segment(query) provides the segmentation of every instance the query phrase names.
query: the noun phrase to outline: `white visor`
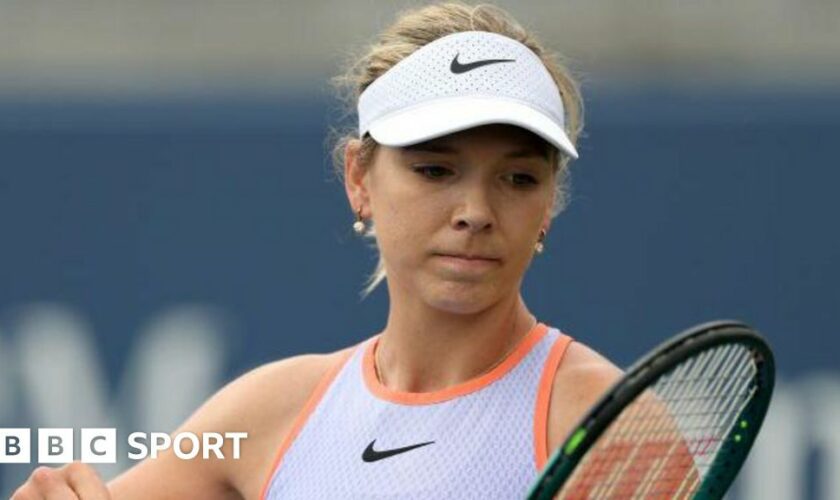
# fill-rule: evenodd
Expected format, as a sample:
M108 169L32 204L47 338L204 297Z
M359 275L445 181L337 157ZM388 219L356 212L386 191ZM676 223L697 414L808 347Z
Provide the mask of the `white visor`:
M422 47L401 61L373 82L360 96L358 107L360 138L368 133L380 144L397 147L410 145L481 125L504 124L519 126L536 134L576 160L578 154L565 131L564 107L559 91L550 74L537 56L523 44L501 35L487 32L461 32L441 38Z

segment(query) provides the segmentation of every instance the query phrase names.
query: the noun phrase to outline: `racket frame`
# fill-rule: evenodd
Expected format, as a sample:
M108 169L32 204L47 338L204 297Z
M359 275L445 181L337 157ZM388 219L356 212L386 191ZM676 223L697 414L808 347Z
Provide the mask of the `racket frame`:
M723 344L738 343L745 345L753 352L757 367L756 379L757 393L748 403L735 421L736 425L729 431L721 450L717 455L694 498L704 500L721 498L735 478L752 446L767 412L775 381L775 363L773 355L765 340L748 325L734 320L718 320L695 326L665 341L631 366L623 377L608 390L581 420L550 459L528 494L528 500L547 500L556 495L589 449L628 405L662 375L695 354ZM746 429L740 424L748 421Z

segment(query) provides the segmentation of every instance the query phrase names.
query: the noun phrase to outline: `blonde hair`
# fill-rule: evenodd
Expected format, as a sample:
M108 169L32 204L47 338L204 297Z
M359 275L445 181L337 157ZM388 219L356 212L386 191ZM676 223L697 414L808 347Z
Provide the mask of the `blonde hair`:
M485 31L503 35L524 44L538 56L551 75L560 92L565 109L566 133L575 145L583 126L583 106L577 83L557 55L549 51L530 33L525 30L509 13L498 7L487 4L471 5L460 2L434 4L402 12L393 23L382 32L363 54L351 58L345 72L332 80L348 106L348 111L355 112L359 96L375 80L400 61L425 45L447 35L467 31ZM569 157L552 148L557 177L555 203L551 215L556 217L566 206ZM338 133L333 146L333 164L338 177L343 178L345 148L351 141L358 140L356 130ZM376 268L367 281L361 296L368 296L386 277L384 262L380 254ZM358 163L363 166L369 165L377 146L376 140L365 135L358 150ZM375 229L371 223L365 236L375 239Z

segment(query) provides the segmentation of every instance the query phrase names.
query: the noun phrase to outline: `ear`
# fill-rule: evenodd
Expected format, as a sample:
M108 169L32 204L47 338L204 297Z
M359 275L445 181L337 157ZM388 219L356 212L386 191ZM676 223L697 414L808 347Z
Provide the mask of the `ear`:
M553 219L552 214L556 201L557 191L556 189L552 189L551 197L547 206L544 212L540 226L541 229L548 233Z
M541 225L540 228L546 232L546 235L550 230L550 228L552 219L550 215L548 215L544 217Z
M360 164L359 159L359 153L362 143L359 139L351 139L347 144L345 148L344 161L344 174L345 188L349 203L354 214L361 208L363 218L370 218L370 200L366 182L368 172L368 168Z

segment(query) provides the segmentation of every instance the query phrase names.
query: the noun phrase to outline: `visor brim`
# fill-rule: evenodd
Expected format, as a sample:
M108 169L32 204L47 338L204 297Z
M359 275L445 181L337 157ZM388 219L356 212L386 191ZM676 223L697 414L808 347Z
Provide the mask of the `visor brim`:
M508 124L521 127L534 133L574 159L578 159L578 153L563 129L550 117L526 104L510 100L487 98L456 97L424 103L380 118L370 125L369 133L379 143L387 146L398 147L408 146L478 126L493 124Z

